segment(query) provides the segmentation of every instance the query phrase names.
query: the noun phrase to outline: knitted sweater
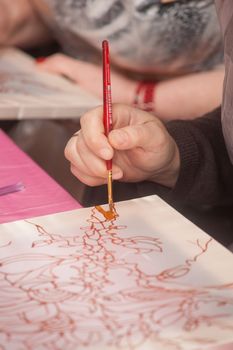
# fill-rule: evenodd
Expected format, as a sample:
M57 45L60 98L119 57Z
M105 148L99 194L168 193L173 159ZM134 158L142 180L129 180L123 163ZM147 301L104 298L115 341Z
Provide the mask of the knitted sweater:
M221 35L215 9L214 0L199 0L179 1L168 4L163 4L158 0L62 0L32 0L37 3L43 3L45 7L40 6L39 10L43 18L53 30L55 35L67 53L82 59L91 60L98 55L102 39L109 39L111 46L111 60L120 67L131 71L143 73L147 72L151 74L168 76L172 74L182 74L187 72L211 69L222 62L222 52Z
M175 187L171 194L174 199L193 206L200 207L233 204L233 167L230 161L223 136L221 124L221 110L220 108L201 118L191 121L180 121L170 122L167 126L170 133L176 141L180 152L181 162L181 167L179 177Z

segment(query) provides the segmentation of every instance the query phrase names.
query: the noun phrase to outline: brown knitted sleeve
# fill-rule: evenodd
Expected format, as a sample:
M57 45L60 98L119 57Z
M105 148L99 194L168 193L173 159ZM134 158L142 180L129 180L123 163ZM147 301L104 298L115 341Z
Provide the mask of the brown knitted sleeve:
M172 121L167 124L168 131L175 140L179 148L181 160L181 168L179 177L175 187L170 193L174 200L181 201L185 203L200 206L206 206L223 205L233 203L233 166L229 159L222 132L221 121L221 109L219 108L214 111L201 118L190 121Z

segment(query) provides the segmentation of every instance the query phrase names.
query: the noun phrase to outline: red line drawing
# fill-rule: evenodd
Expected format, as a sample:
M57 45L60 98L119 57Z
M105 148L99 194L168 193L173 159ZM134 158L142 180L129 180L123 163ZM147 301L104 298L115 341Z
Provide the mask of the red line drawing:
M8 241L8 242L1 245L0 244L0 248L3 248L11 245L12 241Z
M203 245L198 239L194 244L196 244L196 246L200 248L200 252L191 258L186 259L182 265L179 265L166 270L161 272L159 275L157 275L158 280L164 281L167 280L173 280L177 278L179 278L185 275L189 272L192 267L193 264L197 262L198 258L202 255L207 251L209 244L213 241L210 237Z
M189 344L200 346L215 344L215 332L232 333L233 329L233 293L233 284L205 287L201 288L182 285L182 278L189 273L201 257L208 252L211 240L193 242L198 251L195 255L185 259L182 264L161 271L153 275L144 270L141 265L142 255L153 256L151 263L157 264L155 258L165 253L161 238L142 235L130 235L124 232L127 226L117 225L117 218L107 222L94 207L86 226L80 228L76 235L65 235L50 232L35 219L25 221L25 225L31 228L37 240L31 241L26 253L17 254L17 246L12 255L12 243L9 247L9 256L0 259L0 350L65 350L102 349L106 348L136 350L148 341L153 345L147 349L155 349L158 344L165 350L187 350ZM216 331L204 333L203 330L211 329ZM0 246L1 252L8 247Z

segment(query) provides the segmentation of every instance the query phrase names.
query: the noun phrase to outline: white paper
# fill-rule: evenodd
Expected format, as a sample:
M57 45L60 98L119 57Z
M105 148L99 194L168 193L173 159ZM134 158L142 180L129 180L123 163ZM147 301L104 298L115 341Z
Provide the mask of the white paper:
M40 71L32 58L19 50L13 49L0 49L0 119L8 119L59 118L73 118L80 117L85 111L98 105L100 102L97 98L88 93L78 86L59 76Z
M112 349L143 350L169 350L210 349L215 345L233 343L233 255L218 243L179 214L156 196L116 203L119 216L115 221L109 222L94 208L82 209L0 225L0 350L76 350L80 349L97 350Z

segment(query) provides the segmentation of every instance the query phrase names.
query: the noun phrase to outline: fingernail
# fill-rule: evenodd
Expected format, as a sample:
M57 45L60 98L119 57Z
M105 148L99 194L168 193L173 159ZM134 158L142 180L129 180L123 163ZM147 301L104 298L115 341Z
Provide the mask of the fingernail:
M36 63L41 64L39 63L43 63L46 59L46 57L40 57L36 58Z
M112 158L112 153L110 149L108 148L103 148L101 149L100 150L100 155L102 158L107 160Z

